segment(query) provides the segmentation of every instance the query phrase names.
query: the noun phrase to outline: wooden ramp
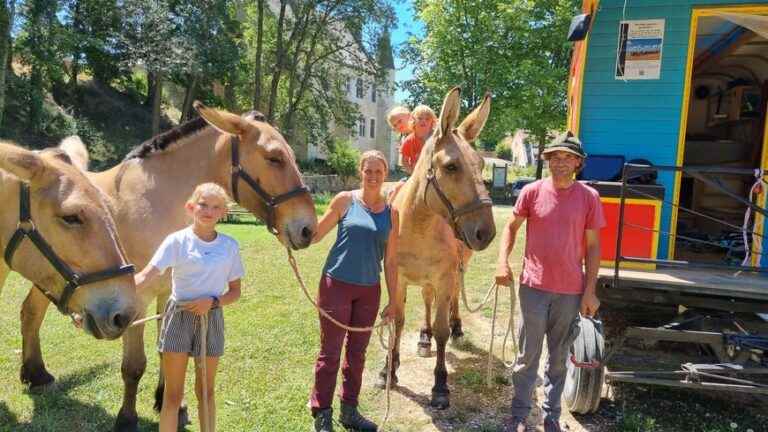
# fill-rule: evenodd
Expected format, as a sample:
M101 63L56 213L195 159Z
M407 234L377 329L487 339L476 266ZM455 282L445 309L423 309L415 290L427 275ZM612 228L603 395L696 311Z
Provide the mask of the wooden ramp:
M652 270L619 269L620 284L664 291L674 291L686 294L701 294L709 296L725 297L768 302L768 274L760 274L752 272L708 269L659 268ZM614 268L601 267L599 271L599 278L603 283L612 284L614 276Z

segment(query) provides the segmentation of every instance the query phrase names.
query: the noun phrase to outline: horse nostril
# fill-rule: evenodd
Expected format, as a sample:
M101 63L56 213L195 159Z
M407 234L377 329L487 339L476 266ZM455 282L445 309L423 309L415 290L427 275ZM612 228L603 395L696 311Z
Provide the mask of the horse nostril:
M481 228L476 230L476 238L478 242L484 242L485 240L488 236L488 231L484 229Z
M313 233L311 229L309 227L305 226L301 231L301 236L305 239L311 239Z
M131 321L130 317L126 314L122 313L118 313L113 316L113 317L112 321L114 326L119 329L124 329L129 325Z

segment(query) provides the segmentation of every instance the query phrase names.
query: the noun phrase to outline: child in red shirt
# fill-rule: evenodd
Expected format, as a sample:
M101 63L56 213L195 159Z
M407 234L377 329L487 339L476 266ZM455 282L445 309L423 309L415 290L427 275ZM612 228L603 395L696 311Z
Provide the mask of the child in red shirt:
M410 122L412 132L402 143L401 151L403 166L406 172L411 174L417 162L423 146L426 141L431 135L437 122L437 118L433 110L425 105L419 105L412 111Z

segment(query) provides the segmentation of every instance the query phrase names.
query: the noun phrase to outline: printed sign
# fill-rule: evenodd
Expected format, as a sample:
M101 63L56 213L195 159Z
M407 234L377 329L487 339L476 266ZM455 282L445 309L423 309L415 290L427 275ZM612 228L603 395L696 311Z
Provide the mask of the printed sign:
M659 79L660 75L665 19L656 19L652 20L642 20L620 21L616 68L616 79L630 80L649 79Z

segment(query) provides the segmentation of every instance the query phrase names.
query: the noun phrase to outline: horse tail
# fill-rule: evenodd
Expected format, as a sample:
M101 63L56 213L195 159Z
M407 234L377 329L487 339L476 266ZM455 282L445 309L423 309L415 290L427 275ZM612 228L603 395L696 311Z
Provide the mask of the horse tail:
M87 148L78 135L73 135L63 139L59 145L58 148L64 151L70 158L75 166L79 168L83 171L87 171L89 163L89 156Z

